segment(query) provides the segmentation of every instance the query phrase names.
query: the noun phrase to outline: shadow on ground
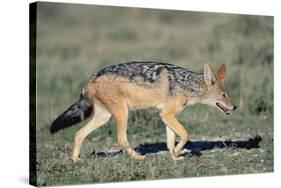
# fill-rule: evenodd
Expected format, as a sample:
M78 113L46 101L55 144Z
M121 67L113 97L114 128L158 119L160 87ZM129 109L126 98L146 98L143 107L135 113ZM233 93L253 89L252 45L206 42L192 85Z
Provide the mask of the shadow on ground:
M207 150L211 150L215 148L234 148L247 149L247 150L255 148L259 148L259 144L262 140L262 138L258 135L253 138L249 138L248 140L238 140L234 141L230 140L206 141L190 141L185 145L184 149L188 149L185 155L191 155L200 156L203 154L200 152ZM135 147L136 151L143 155L148 154L156 153L166 151L168 151L167 147L165 142L161 142L159 143L146 143ZM94 156L101 157L113 157L122 153L122 149L117 151L97 152L93 151L92 153Z

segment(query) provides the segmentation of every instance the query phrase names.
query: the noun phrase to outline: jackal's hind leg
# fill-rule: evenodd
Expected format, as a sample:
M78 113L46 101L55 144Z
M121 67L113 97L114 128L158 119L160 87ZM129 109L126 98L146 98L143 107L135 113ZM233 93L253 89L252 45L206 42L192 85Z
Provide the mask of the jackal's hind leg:
M111 114L105 109L96 105L95 106L95 113L91 120L75 134L75 137L73 147L73 151L72 158L75 163L77 160L78 162L81 145L84 140L87 136L89 134L93 131L105 124L110 118L111 116Z

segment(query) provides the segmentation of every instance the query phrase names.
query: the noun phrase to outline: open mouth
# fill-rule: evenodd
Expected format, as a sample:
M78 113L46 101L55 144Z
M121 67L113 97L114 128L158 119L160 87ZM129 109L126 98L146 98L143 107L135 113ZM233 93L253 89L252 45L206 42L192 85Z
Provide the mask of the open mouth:
M216 103L216 104L226 115L230 115L229 109L228 109L224 106L219 103Z

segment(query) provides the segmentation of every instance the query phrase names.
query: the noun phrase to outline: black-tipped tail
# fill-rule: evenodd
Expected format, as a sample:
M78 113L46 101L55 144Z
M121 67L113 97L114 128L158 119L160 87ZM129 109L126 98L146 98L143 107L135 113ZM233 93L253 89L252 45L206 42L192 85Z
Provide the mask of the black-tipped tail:
M81 96L80 99L73 104L64 112L58 117L57 117L51 125L50 130L51 134L53 134L57 132L62 129L67 128L86 119L87 118L92 114L93 110L93 104L89 99L89 98L85 96Z

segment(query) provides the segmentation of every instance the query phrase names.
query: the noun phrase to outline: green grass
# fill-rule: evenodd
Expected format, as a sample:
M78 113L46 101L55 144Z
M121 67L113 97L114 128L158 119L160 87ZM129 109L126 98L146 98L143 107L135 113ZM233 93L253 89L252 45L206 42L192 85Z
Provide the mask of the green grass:
M36 122L37 158L37 168L38 185L54 185L155 179L223 175L246 173L273 172L273 17L242 16L230 14L224 14L136 9L57 4L39 3L38 11L37 66L37 118ZM134 60L150 60L168 62L189 68L195 71L202 71L205 63L211 63L215 69L224 62L227 66L226 85L228 93L238 105L238 111L227 117L213 108L202 105L196 105L185 109L178 117L189 133L192 142L202 142L206 144L218 140L246 141L258 135L263 138L258 148L254 147L248 149L238 147L234 145L222 148L213 148L202 150L194 148L198 155L189 153L183 161L173 161L167 151L161 151L148 154L144 161L136 161L131 159L124 153L112 156L104 157L92 153L117 151L121 149L116 142L116 128L112 120L104 126L89 135L82 145L81 160L75 164L70 160L74 134L84 123L77 125L51 136L48 129L53 119L77 99L85 81L94 73L105 66ZM158 144L166 142L165 126L161 121L157 110L149 109L134 112L130 112L128 138L132 146L136 147L142 144Z

